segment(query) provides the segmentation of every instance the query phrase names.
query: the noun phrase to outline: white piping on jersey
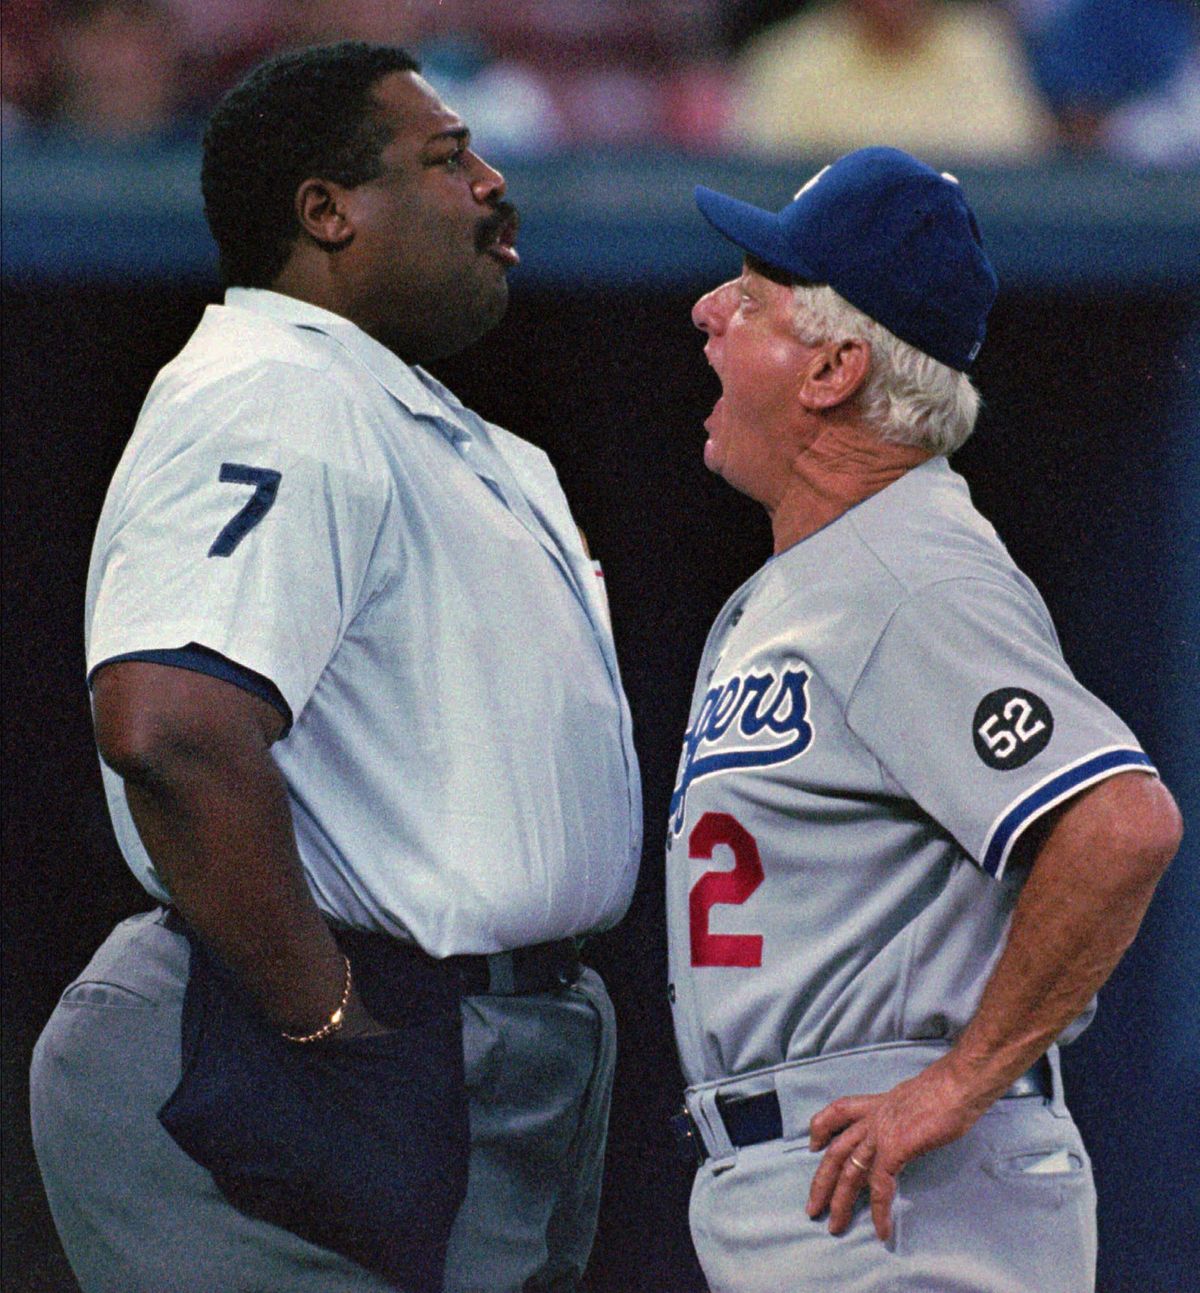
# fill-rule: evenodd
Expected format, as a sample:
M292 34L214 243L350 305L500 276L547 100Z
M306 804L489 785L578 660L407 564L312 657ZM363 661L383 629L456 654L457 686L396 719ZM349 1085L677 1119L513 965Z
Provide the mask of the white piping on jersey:
M985 839L980 866L997 879L1001 877L1016 841L1025 828L1045 813L1087 787L1122 771L1135 770L1157 775L1157 771L1141 750L1124 746L1109 746L1092 752L1054 771L1009 803L996 818Z

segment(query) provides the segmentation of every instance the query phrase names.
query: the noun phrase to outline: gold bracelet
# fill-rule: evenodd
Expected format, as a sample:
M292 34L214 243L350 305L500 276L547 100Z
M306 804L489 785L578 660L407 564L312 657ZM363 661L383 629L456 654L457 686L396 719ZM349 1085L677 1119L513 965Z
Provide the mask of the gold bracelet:
M325 1024L313 1032L305 1035L296 1035L286 1032L281 1033L284 1038L294 1043L304 1044L320 1041L340 1030L344 1022L344 1012L349 1000L352 986L351 964L348 958L343 955L343 960L345 967L345 978L342 996L338 1006Z

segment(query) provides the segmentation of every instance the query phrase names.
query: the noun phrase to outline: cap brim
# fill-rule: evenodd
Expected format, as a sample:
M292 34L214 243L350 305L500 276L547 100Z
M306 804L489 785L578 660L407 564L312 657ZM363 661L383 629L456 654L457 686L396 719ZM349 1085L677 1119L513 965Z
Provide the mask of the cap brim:
M817 280L819 276L810 266L804 264L783 236L780 216L702 186L695 186L694 193L696 203L702 215L719 233L750 255L797 278Z

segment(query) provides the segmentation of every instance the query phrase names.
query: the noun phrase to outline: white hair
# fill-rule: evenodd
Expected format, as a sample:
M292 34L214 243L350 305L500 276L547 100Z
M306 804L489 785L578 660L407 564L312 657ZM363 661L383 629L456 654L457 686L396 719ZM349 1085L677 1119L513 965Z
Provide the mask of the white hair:
M898 337L845 300L830 286L794 286L794 321L798 338L808 346L844 337L868 342L871 350L870 370L859 396L865 418L883 441L920 447L937 454L949 454L960 447L973 432L981 400L968 376L934 359Z

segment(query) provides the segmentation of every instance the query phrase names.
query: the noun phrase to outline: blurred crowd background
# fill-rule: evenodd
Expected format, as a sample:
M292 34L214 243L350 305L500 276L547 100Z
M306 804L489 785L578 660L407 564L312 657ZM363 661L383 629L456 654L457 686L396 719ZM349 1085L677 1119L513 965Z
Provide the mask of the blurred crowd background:
M833 153L881 139L943 158L983 162L1036 161L1059 151L1105 156L1138 165L1181 166L1200 162L1200 4L1195 0L502 0L5 0L3 8L3 132L6 148L49 135L100 144L136 144L193 137L216 98L264 55L282 48L349 37L406 44L422 59L429 78L496 155L539 155L570 148L662 146L687 150L774 155Z

